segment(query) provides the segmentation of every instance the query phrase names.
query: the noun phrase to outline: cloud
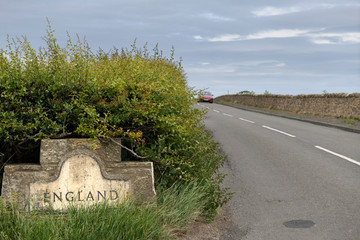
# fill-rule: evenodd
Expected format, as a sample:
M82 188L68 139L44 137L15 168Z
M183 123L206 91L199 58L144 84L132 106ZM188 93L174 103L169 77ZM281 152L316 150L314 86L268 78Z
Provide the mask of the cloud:
M262 60L260 61L242 61L229 64L212 64L208 62L201 62L195 66L186 67L185 70L189 73L211 74L224 73L229 73L234 76L252 76L275 75L279 75L279 70L286 66L286 63L276 60ZM261 71L258 70L261 69Z
M197 35L192 37L196 40L202 40L205 38L201 37L203 36Z
M273 30L263 31L247 35L231 34L225 34L210 38L206 38L201 36L194 36L194 39L199 40L205 40L211 42L229 42L251 40L271 39L280 38L288 38L303 37L309 39L312 43L317 44L355 44L360 43L360 32L331 33L320 32L326 29L281 29L278 30Z
M360 43L360 32L350 32L346 33L326 33L312 34L308 35L311 37L311 41L316 44L355 44Z
M330 9L338 7L360 7L360 3L342 3L340 4L315 4L301 5L289 7L277 7L267 6L254 11L252 11L252 14L258 17L263 17L276 16L289 14L307 11L313 10Z
M274 67L278 68L279 67L283 67L287 65L284 62L276 60L260 60L258 61L250 61L238 62L239 66L249 68L267 67L273 68Z
M199 15L202 18L204 18L211 21L218 22L231 21L235 21L235 19L226 17L224 17L211 13L204 13Z
M327 39L319 39L315 38L310 41L313 42L315 44L320 44L318 45L325 44L332 44L334 43Z
M217 37L207 39L209 40L207 41L214 42L227 42L236 41L245 40L245 38L240 35L236 34L224 34L226 35L221 35Z
M245 38L248 40L260 39L277 38L289 38L303 36L308 33L313 31L314 30L309 30L289 29L281 29L279 30L273 30L265 31L249 35Z
M193 67L185 68L186 72L191 73L203 73L201 74L208 73L232 73L236 72L236 68L232 66L226 65L206 66L211 64L206 63L204 64L200 64L203 66L201 67Z
M269 6L255 11L252 11L253 14L259 17L270 16L284 15L287 14L299 12L303 11L303 9L299 7L298 7L278 8Z
M263 77L264 76L278 76L283 74L283 72L262 72L256 71L258 72L239 72L233 75L240 77L244 77L259 76Z
M226 34L222 35L212 38L207 38L206 40L210 42L230 42L234 41L251 40L265 39L272 38L285 38L300 37L314 31L315 30L310 30L288 29L281 29L279 30L271 30L258 32L256 33L243 36L238 34ZM195 36L198 38L194 38L199 40L199 39L203 40L206 38L199 36Z

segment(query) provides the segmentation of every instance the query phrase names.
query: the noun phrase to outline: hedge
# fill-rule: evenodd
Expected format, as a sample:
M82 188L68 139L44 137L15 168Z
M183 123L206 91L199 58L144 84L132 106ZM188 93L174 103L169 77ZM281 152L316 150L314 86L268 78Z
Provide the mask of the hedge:
M207 209L211 212L229 199L226 191L220 188L221 178L215 178L218 168L223 164L225 157L219 153L219 147L203 127L204 112L193 107L196 93L187 86L186 76L180 62L174 60L174 50L169 58L163 56L156 45L151 54L145 45L141 50L134 42L130 49L113 49L107 52L100 49L94 54L86 41L79 38L74 42L69 35L66 46L61 47L55 37L55 32L49 24L44 38L45 46L35 51L26 38L7 39L7 47L0 50L0 153L3 157L0 166L10 163L37 162L40 139L73 137L92 138L122 138L125 159L134 161L153 161L157 183L165 184L170 186L176 182L185 182L195 181L208 186L209 203Z

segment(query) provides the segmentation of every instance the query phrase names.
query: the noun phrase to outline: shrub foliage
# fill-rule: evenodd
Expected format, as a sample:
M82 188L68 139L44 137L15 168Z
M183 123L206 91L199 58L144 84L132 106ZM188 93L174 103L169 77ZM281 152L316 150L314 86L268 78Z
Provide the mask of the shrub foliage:
M181 62L174 61L172 53L170 58L164 57L156 46L150 54L145 45L141 50L134 45L129 49L92 52L86 41L78 38L74 42L69 35L66 47L60 47L54 35L54 31L49 24L45 38L46 47L34 50L26 38L8 39L6 49L0 49L0 151L2 156L0 166L12 162L30 162L33 156L38 155L39 140L46 138L81 137L92 138L121 138L122 142L129 151L124 151L127 160L141 160L139 156L147 157L146 161L154 161L156 180L170 186L176 182L188 182L193 181L208 186L207 192L209 200L207 208L210 212L227 200L227 194L219 187L220 179L213 177L219 167L223 164L224 158L219 152L219 148L202 126L204 112L192 107L195 102L194 93L186 84L186 77L181 66Z

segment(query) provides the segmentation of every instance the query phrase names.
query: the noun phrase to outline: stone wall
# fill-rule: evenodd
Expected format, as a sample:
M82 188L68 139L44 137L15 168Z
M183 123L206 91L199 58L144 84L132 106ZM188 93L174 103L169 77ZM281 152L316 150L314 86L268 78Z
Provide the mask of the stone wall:
M327 116L328 115L333 116L356 117L360 117L360 94L333 94L311 95L299 95L295 96L287 95L226 95L215 98L215 101L220 102L224 102L237 103L245 105L252 106L296 112L297 113L303 113Z

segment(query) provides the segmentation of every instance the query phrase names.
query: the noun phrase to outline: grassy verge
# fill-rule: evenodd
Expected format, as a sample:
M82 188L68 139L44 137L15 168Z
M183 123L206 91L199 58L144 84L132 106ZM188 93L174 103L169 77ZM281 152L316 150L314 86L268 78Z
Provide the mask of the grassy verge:
M159 190L156 202L142 204L140 205L132 201L110 205L104 203L85 208L69 208L67 212L62 214L51 212L46 214L37 212L25 213L18 211L16 207L6 206L0 201L0 239L8 240L19 239L24 239L29 240L34 239L85 239L89 240L94 239L176 239L177 233L183 230L185 226L194 221L202 213L205 202L204 197L205 187L197 184L190 184L186 185L175 185L171 188Z

